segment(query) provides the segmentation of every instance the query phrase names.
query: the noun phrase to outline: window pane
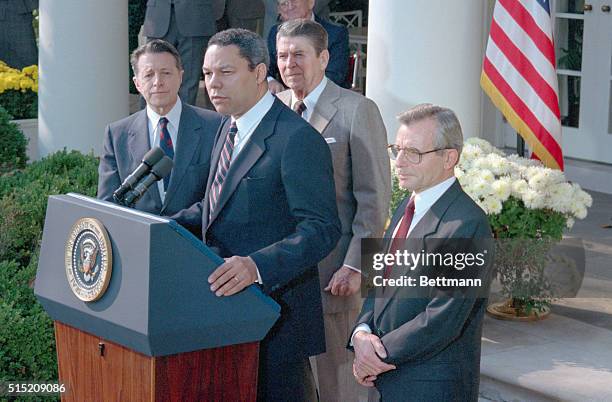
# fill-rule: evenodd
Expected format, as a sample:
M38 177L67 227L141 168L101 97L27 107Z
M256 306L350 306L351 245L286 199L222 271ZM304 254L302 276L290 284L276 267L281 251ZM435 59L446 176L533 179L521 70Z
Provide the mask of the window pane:
M559 0L555 3L557 3L557 12L562 13L574 13L583 14L584 0Z
M556 18L556 30L555 35L557 62L557 68L562 69L581 71L583 33L584 21L580 20L563 18Z
M562 75L558 75L559 91L559 97L561 117L561 122L563 126L578 127L579 120L580 98L580 77Z

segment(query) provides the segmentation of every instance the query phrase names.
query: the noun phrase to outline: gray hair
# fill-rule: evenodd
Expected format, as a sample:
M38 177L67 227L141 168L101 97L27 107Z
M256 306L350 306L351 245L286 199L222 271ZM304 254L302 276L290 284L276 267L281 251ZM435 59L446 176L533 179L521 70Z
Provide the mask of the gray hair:
M222 47L233 45L238 48L240 56L248 62L250 71L254 70L256 66L263 63L268 69L269 65L269 55L267 47L264 40L260 36L253 32L245 29L237 28L229 29L216 33L208 42L208 48L214 45Z
M300 36L306 38L310 41L314 48L317 56L319 56L323 50L328 49L328 35L325 29L317 22L307 19L296 19L294 20L286 21L279 26L276 38L277 40L282 37L296 37Z
M427 103L417 105L410 109L399 114L397 118L402 125L407 125L427 119L432 118L436 123L437 128L434 135L433 144L434 148L445 148L456 149L460 156L463 146L463 136L461 127L458 119L456 115L451 109Z
M131 53L130 60L131 66L133 71L136 76L138 72L138 61L142 55L147 54L169 53L173 56L175 60L176 66L179 70L183 70L181 59L179 54L176 48L171 44L163 40L159 39L155 39L145 44L140 46Z

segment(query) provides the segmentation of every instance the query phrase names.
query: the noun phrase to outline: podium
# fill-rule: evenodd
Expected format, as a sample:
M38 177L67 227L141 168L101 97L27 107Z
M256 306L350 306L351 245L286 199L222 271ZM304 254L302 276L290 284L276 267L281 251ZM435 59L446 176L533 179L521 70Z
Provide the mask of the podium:
M77 194L49 197L34 293L54 322L60 381L67 385L62 401L255 401L257 393L258 345L280 315L280 307L254 285L231 297L217 297L210 291L207 278L223 260L212 252L198 239L174 221Z

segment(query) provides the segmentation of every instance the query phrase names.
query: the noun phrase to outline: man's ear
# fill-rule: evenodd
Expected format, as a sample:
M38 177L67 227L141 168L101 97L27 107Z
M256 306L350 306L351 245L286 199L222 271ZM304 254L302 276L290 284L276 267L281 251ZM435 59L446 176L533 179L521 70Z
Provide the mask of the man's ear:
M267 68L265 64L264 63L260 63L255 67L256 77L257 84L261 84L262 82L267 80Z
M330 55L328 49L324 49L321 53L319 57L321 64L323 70L325 70L329 62Z
M135 73L132 79L135 86L139 93L141 92L140 88L139 81L137 78L137 74Z
M459 161L459 154L458 150L454 149L450 149L448 150L447 150L445 159L444 164L445 169L451 169L455 167Z

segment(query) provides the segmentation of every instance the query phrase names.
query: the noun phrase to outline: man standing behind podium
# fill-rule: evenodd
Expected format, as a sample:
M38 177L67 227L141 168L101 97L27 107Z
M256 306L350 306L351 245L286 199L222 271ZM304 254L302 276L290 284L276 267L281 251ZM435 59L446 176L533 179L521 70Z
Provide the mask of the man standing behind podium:
M205 54L203 71L210 99L219 112L230 117L222 124L212 157L212 167L204 200L176 219L181 224L185 218L201 217L203 241L227 261L212 273L209 279L211 290L219 296L230 296L259 281L263 290L281 305L281 317L260 344L260 365L258 383L258 401L316 401L314 382L307 357L323 352L325 345L317 263L333 249L341 233L335 199L332 162L327 144L315 130L268 91L266 76L269 58L265 42L253 32L242 29L230 29L212 36Z
M138 166L146 153L153 147L159 146L174 161L174 166L169 176L150 188L135 206L136 209L156 214L173 214L202 199L205 191L205 185L210 166L210 156L215 136L222 117L217 113L188 105L181 102L178 93L183 73L180 57L176 49L170 44L161 40L154 40L134 50L131 57L135 85L146 101L147 105L145 109L109 125L106 130L99 169L98 198L113 202L113 193L121 184Z
M286 21L279 27L277 37L277 63L282 79L291 90L278 93L279 99L296 110L322 134L330 148L333 158L337 205L342 225L342 236L335 250L319 264L326 336L326 353L315 357L320 401L358 401L360 392L365 395L366 389L355 385L352 374L352 356L345 346L362 303L360 292L361 276L360 268L361 238L382 236L391 192L390 166L386 148L387 142L386 130L379 111L375 103L360 94L340 87L324 76L329 56L326 30L319 23L305 19Z

